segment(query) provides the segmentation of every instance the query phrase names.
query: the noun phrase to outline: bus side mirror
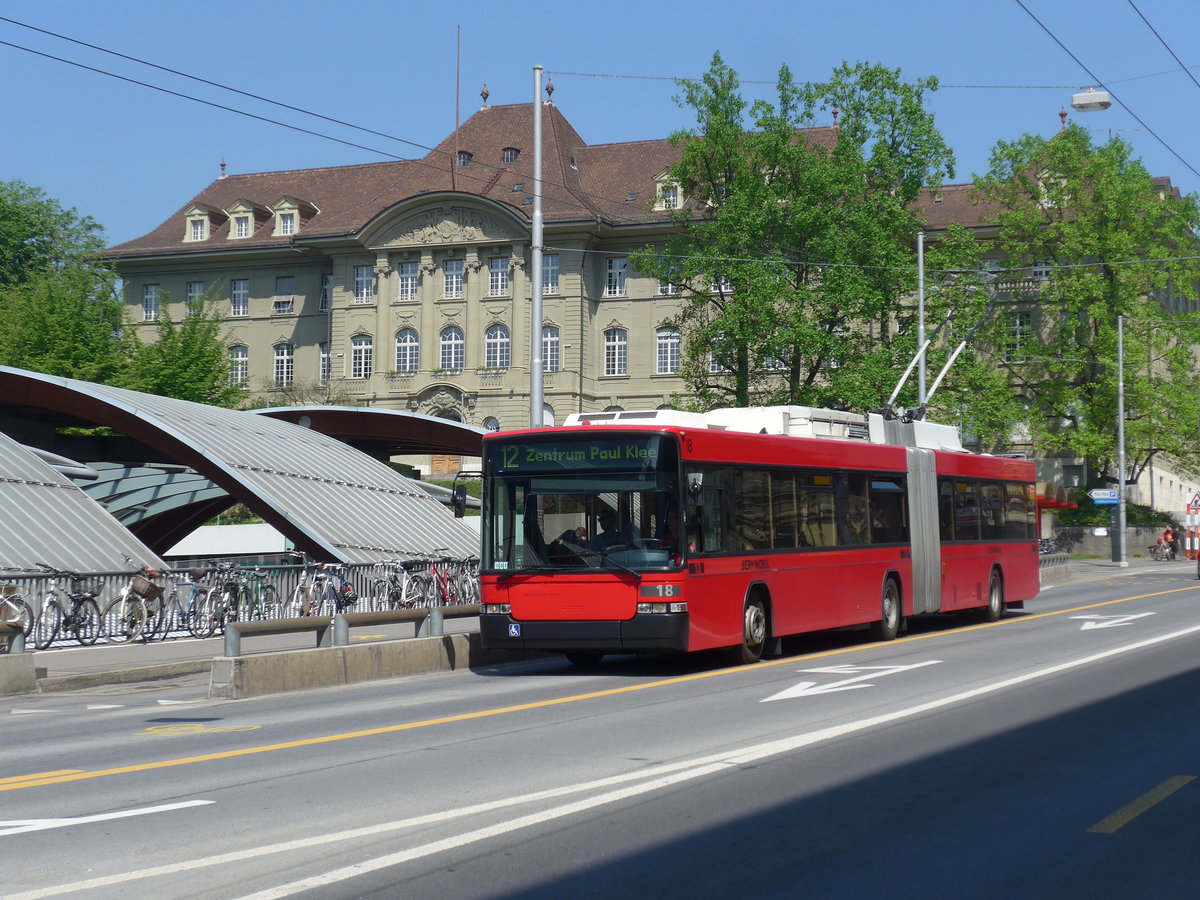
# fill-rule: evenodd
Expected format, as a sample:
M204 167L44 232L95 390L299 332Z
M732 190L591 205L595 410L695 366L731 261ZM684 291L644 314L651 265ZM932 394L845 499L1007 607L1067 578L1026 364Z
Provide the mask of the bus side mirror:
M688 473L687 477L688 491L693 507L703 507L703 473Z
M459 484L454 487L453 491L452 504L455 518L464 518L467 505L467 487L463 484Z

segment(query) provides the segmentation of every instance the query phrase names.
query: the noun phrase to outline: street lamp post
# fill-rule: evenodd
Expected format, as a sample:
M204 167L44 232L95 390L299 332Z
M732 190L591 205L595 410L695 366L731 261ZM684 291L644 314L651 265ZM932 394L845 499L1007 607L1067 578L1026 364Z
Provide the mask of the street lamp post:
M1123 315L1117 315L1117 370L1118 378L1117 415L1118 461L1118 505L1117 518L1118 540L1113 544L1114 560L1120 567L1128 567L1126 539L1126 518L1127 490L1124 422L1125 424L1123 362L1124 357L1123 342Z

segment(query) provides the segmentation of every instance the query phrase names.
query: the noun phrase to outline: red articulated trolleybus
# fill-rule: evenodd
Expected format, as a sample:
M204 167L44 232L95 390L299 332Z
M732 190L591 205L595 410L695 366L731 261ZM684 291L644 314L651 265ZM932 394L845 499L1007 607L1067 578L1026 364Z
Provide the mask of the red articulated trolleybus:
M664 410L575 415L562 427L493 434L485 437L481 572L481 635L485 647L561 652L578 665L594 662L605 654L732 648L743 663L777 651L781 636L866 625L878 640L893 639L907 616L972 610L990 622L1039 593L1039 565L1034 466L1029 461L965 452L954 427L804 407L768 407L692 413Z

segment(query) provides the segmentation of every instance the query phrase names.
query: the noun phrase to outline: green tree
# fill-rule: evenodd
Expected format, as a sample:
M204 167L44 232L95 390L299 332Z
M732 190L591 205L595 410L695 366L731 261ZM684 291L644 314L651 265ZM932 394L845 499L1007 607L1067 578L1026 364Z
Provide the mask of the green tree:
M19 284L0 288L0 363L18 368L99 383L115 383L121 380L128 362L131 346L122 329L123 306L109 279L98 270L72 265L56 273L42 273Z
M163 313L156 322L154 341L144 343L138 341L123 386L147 393L229 408L237 407L245 397L243 388L231 383L228 352L221 337L222 320L214 301L206 300L189 307L180 323L174 322L166 312L170 297L164 292L160 302Z
M45 275L83 267L90 269L100 265L92 262L105 247L102 227L89 217L80 217L74 209L65 209L55 200L46 196L42 190L16 180L0 183L0 289L33 281Z
M1091 481L1117 481L1117 319L1123 315L1127 462L1133 478L1162 456L1185 475L1200 473L1200 454L1196 449L1200 396L1196 351L1200 344L1200 314L1196 313L1200 265L1196 258L1200 210L1195 195L1183 196L1153 179L1119 136L1095 146L1086 130L1073 126L1048 139L1029 135L995 146L988 174L975 180L979 198L999 208L999 246L1009 268L997 278L996 292L1001 299L1020 299L1019 279L1027 276L1029 266L1049 267L1049 276L1035 301L1032 332L1013 353L1011 312L997 318L990 338L995 364L1026 408L1021 418L1038 455L1072 455L1089 459Z
M698 82L681 82L680 105L695 111L697 126L671 136L680 156L665 177L680 186L683 205L671 213L675 232L664 244L635 254L635 267L667 284L683 298L683 311L668 323L680 330L683 349L680 373L699 407L779 402L869 410L887 399L899 371L915 351L915 331L897 320L896 311L916 285L912 239L919 226L912 207L920 190L953 174L952 155L923 105L925 95L937 87L935 79L903 80L899 71L872 64L841 65L827 83L798 85L785 65L779 71L775 103L760 101L747 108L736 74L716 53L708 73ZM837 109L837 127L810 131L819 112Z
M0 364L95 382L113 382L122 378L130 346L121 329L123 308L116 291L116 276L98 255L104 246L102 228L90 218L83 217L21 181L0 182Z

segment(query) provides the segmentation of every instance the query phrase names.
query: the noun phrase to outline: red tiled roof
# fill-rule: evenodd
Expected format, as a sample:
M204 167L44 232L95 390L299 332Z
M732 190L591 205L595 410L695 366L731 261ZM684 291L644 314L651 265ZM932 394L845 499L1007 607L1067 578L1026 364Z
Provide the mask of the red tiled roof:
M270 219L250 238L227 240L233 222L216 223L206 242L185 241L184 210L199 204L222 211L242 200L270 208L287 196L314 206L317 212L302 225L294 239L302 240L355 234L386 209L422 194L455 190L479 195L509 206L528 219L533 207L523 203L533 190L533 104L516 104L482 108L421 159L311 169L233 175L216 179L149 234L108 249L112 257L289 246L294 238L274 236ZM648 211L656 193L655 180L679 155L666 139L588 146L554 105L543 106L543 215L546 223L602 219L614 225L665 221L665 214ZM939 228L951 221L978 222L979 210L966 200L967 185L941 187L941 204L926 197L918 204L927 210L927 227ZM832 127L805 131L805 140L831 147L837 133ZM506 147L520 151L515 163L504 164L502 154ZM457 153L471 153L471 162L465 169L457 166Z

